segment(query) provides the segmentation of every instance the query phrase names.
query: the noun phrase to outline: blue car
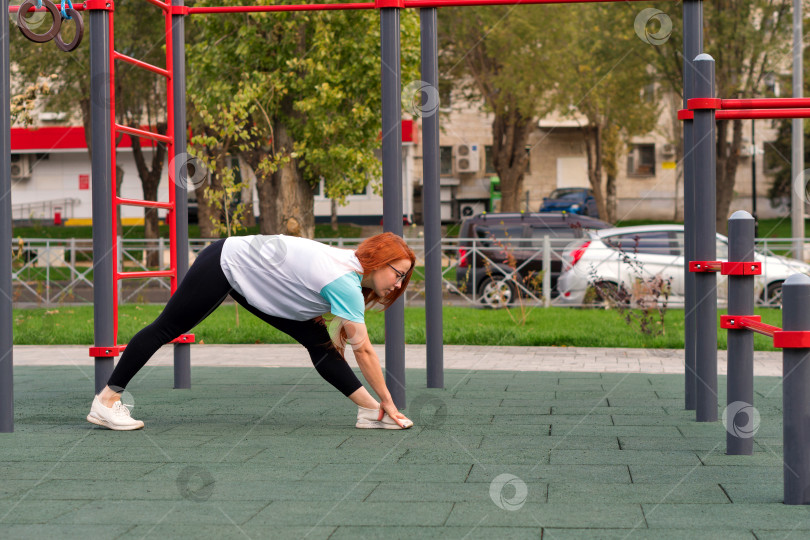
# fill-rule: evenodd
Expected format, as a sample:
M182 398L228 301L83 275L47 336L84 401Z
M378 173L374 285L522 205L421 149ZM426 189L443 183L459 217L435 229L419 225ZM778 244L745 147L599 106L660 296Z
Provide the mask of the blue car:
M585 188L560 188L553 191L549 197L544 197L543 202L539 210L541 212L565 212L599 218L596 202L591 189Z

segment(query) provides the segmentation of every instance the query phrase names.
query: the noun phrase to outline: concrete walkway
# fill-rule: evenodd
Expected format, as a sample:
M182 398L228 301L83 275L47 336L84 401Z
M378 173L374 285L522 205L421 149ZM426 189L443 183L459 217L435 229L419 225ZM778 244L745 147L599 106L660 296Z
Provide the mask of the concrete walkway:
M589 372L678 374L684 372L684 356L682 350L668 349L634 349L555 347L499 347L446 345L444 349L444 369ZM297 345L195 345L191 348L192 366L271 367L311 367L310 359L304 348ZM88 346L14 346L14 364L23 366L70 365L92 366L93 361L88 355ZM756 376L782 376L781 352L756 352L754 369ZM426 349L424 345L406 345L406 368L426 369ZM173 361L171 346L165 346L150 361L148 366L171 366ZM718 351L718 372L724 375L727 371L726 351ZM385 357L385 346L379 345L375 347L383 362Z

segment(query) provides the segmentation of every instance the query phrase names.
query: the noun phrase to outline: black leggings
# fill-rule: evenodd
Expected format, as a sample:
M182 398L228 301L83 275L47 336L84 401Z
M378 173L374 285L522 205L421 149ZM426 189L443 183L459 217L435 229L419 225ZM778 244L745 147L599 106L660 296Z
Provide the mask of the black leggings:
M108 382L111 389L120 392L160 347L192 329L214 311L229 294L245 309L259 318L292 337L306 348L317 371L324 379L347 396L359 389L362 385L342 355L333 347L326 326L313 320L297 321L270 316L260 311L250 304L230 286L220 265L220 258L224 239L211 244L200 253L162 312L155 321L137 333L127 345Z

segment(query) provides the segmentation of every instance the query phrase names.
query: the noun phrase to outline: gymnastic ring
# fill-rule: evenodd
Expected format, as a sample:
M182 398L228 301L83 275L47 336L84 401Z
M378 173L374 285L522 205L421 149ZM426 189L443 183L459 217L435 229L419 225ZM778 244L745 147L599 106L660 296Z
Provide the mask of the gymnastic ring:
M82 40L84 27L83 24L83 20L79 12L72 8L68 8L66 11L68 15L74 22L76 26L76 31L73 39L69 44L65 44L61 37L60 32L57 32L53 39L58 47L65 52L70 52L76 49L80 44Z
M39 43L44 43L54 38L59 32L62 19L57 7L49 0L42 0L43 6L51 13L53 20L53 24L50 30L44 34L35 34L27 25L25 19L29 9L35 6L37 0L25 0L19 7L17 22L17 26L25 37L34 42Z

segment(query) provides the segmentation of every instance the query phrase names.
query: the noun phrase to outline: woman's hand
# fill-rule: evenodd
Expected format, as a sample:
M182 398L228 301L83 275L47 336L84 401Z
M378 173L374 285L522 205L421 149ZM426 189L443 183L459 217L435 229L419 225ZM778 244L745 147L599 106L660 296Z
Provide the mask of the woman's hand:
M413 422L402 414L398 410L393 402L381 402L379 415L377 421L381 421L386 413L403 429L409 428L413 426Z

